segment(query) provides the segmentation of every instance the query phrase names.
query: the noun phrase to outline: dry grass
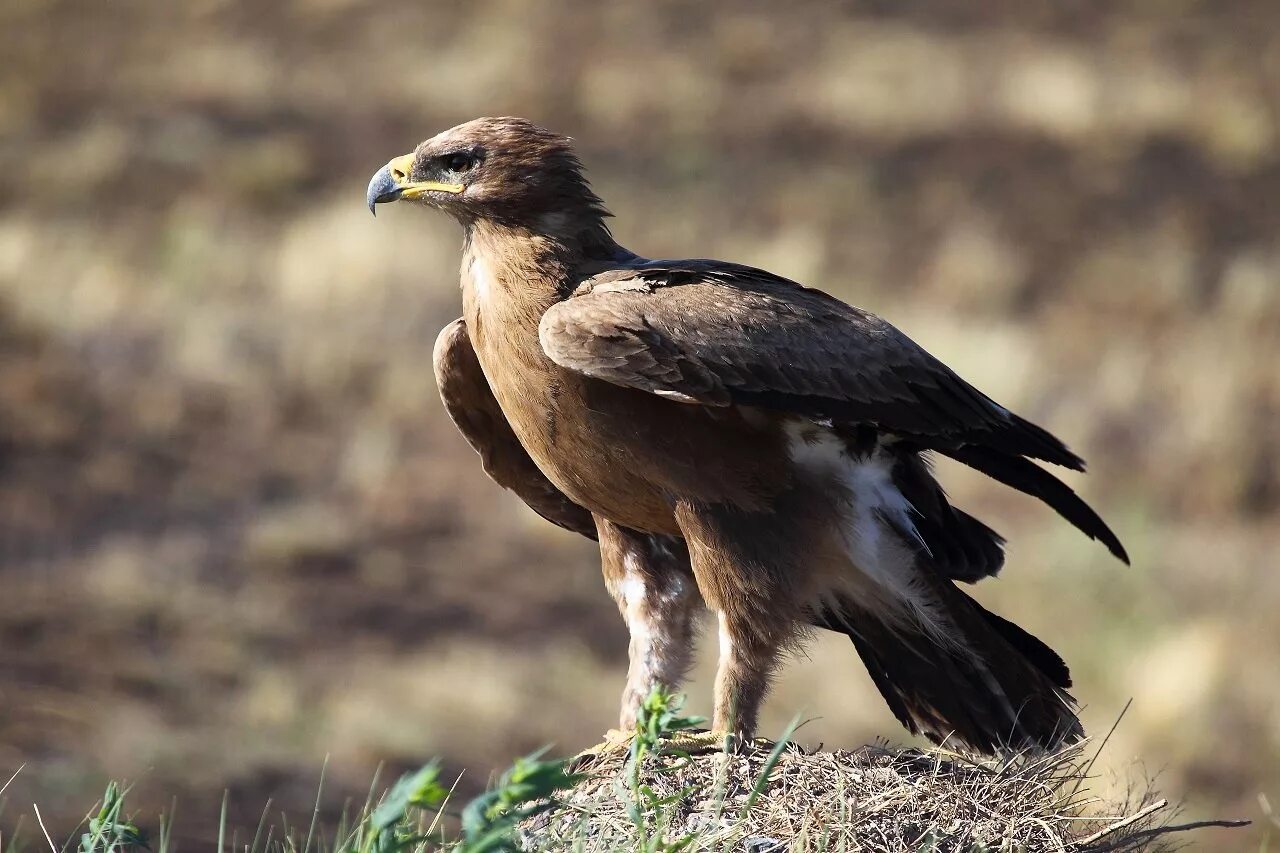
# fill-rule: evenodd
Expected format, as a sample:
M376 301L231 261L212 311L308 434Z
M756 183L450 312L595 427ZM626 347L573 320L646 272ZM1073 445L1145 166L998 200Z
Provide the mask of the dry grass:
M615 752L593 757L577 769L590 775L575 788L561 795L556 807L524 824L526 850L555 850L686 849L750 851L867 851L871 853L1018 851L1022 853L1087 853L1169 850L1173 834L1218 823L1170 825L1168 803L1145 786L1126 801L1112 804L1087 793L1090 759L1083 744L1045 755L979 761L941 749L918 750L869 745L852 751L808 752L790 743L771 756L772 743L762 742L750 754L659 755L646 762L639 779L660 805L648 819L649 833L639 832L631 810L634 797L628 784L627 755ZM767 779L756 796L757 779Z

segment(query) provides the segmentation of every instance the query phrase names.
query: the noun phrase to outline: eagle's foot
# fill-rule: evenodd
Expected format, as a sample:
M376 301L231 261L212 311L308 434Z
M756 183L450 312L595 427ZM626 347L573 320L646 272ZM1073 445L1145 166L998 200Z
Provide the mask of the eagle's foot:
M773 743L763 738L745 739L735 733L722 731L689 730L676 733L663 740L660 750L661 754L684 754L695 755L719 752L738 754L748 753L761 748L772 749Z
M775 743L765 738L745 739L730 732L694 729L682 731L663 737L655 752L659 755L670 756L689 756L719 753L740 755L760 750L769 751ZM621 759L631 751L636 736L636 732L617 729L610 729L601 743L581 751L569 760L567 768L570 772L582 772L599 760Z
M597 759L623 755L630 751L631 744L635 736L635 732L618 729L610 729L605 733L605 738L601 743L583 750L569 760L568 765L571 770L576 770Z

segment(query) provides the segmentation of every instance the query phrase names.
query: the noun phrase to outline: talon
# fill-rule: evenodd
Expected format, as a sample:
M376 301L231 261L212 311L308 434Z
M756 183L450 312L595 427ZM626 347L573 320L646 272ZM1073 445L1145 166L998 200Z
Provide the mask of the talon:
M662 754L684 753L692 755L716 752L737 752L740 739L730 733L721 731L689 731L678 733L664 740L661 750Z
M596 759L614 755L621 755L628 752L635 735L634 731L626 731L619 729L609 729L606 733L602 742L579 752L569 761L570 769L576 769Z

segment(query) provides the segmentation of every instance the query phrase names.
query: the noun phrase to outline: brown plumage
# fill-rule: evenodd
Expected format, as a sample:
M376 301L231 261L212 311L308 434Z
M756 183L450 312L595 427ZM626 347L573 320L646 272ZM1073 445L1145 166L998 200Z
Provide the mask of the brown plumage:
M440 332L434 348L433 361L435 376L442 401L449 415L470 446L480 455L484 472L500 485L515 492L527 505L546 520L591 539L597 539L596 522L589 511L571 501L542 474L516 437L488 386L467 334L465 321L459 317Z
M494 478L555 524L599 540L606 582L631 630L631 664L620 717L624 729L634 722L635 704L655 683L675 688L690 661L695 610L703 603L717 614L720 644L714 728L749 738L778 657L814 626L846 633L896 716L910 729L989 752L1005 746L1047 746L1080 737L1066 665L1043 642L977 604L954 585L996 574L1004 560L1001 536L950 504L927 466L926 452L940 452L1044 501L1123 560L1119 540L1079 497L1031 459L1083 470L1083 462L1054 436L994 403L885 321L817 291L757 269L710 260L649 261L618 246L605 224L607 213L587 183L569 141L520 119L479 119L440 134L382 169L370 183L368 204L409 198L450 213L465 229L462 281L464 317L445 329L436 345L436 371L447 410Z

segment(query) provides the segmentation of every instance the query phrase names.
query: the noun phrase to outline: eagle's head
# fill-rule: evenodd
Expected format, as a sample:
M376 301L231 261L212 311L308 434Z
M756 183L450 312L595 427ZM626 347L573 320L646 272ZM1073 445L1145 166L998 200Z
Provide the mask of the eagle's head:
M371 213L376 204L409 199L447 212L465 225L484 220L537 231L557 230L568 223L599 222L607 213L583 176L581 164L569 139L520 118L479 118L449 129L419 144L414 152L393 159L373 176L366 194Z

